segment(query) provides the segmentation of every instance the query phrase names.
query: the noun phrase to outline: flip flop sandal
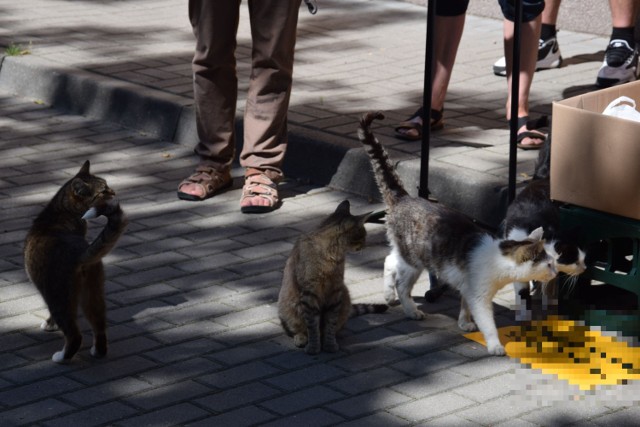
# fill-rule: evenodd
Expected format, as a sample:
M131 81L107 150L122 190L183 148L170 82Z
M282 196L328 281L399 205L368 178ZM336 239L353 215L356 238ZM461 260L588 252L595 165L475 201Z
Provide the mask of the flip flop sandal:
M275 183L268 177L264 174L260 173L261 174L255 174L245 177L245 183L242 190L241 207L241 213L265 213L270 212L278 208L280 204L277 187ZM269 205L265 206L249 205L242 206L242 202L248 199L258 197L268 201Z
M537 130L538 129L548 126L548 116L542 116L537 119L529 120L528 116L518 117L518 129L522 128L524 125L526 130L517 134L517 147L523 150L538 150L542 148L546 140L547 136L543 133ZM522 144L522 141L527 138L542 140L542 143L530 144Z
M413 121L417 118L422 117L423 113L423 108L421 107L408 119L399 123L395 130L396 137L400 139L412 141L422 140L422 124ZM443 110L431 110L430 129L433 131L442 129L444 125L443 116ZM408 130L416 130L416 134L407 134Z
M210 167L198 167L195 172L179 184L177 195L179 199L189 201L203 201L213 196L223 190L231 186L233 182L229 171L222 172ZM199 187L203 196L194 195L180 191L182 187L189 184Z

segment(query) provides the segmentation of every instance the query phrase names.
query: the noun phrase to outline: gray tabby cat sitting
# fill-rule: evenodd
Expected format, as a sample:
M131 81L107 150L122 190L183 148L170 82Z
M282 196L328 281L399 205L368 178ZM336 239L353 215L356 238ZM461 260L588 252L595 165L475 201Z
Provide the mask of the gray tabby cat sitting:
M26 237L24 251L25 267L28 275L41 294L49 309L50 316L41 326L42 330L53 331L59 329L64 333L65 343L63 349L53 354L52 360L57 363L69 362L77 352L82 342L82 336L77 324L77 309L79 304L92 328L94 337L91 355L97 358L104 357L107 352L106 321L106 309L104 293L104 271L102 259L114 246L127 225L126 217L115 197L115 193L103 179L90 173L90 164L87 160L78 173L65 183L35 220ZM105 227L92 243L86 242L87 225L85 220L103 215L108 219Z
M294 344L298 347L304 347L307 354L316 354L323 350L327 352L335 352L340 349L335 336L342 328L349 317L370 313L380 313L386 311L388 306L384 304L351 304L349 292L344 282L345 260L348 251L359 251L364 247L366 235L365 224L371 213L357 216L350 215L350 201L344 200L337 208L315 231L301 236L297 241L286 263L278 303L278 312L281 323L286 333L294 339Z
M526 282L530 280L550 281L557 273L555 260L545 251L542 228L537 229L521 240L509 240L498 238L480 227L464 215L441 204L410 196L405 189L396 173L384 148L371 132L370 125L374 119L384 119L383 115L379 112L367 114L360 120L359 137L370 157L377 183L387 207L386 225L388 238L392 248L391 253L386 258L384 268L384 294L388 303L393 302L397 293L406 315L410 318L418 320L426 316L417 307L411 296L412 289L422 271L426 269L440 281L449 284L461 293L461 309L458 321L459 327L465 331L475 330L477 326L484 335L489 353L496 355L505 355L505 350L499 340L493 313L492 300L499 289L515 281Z

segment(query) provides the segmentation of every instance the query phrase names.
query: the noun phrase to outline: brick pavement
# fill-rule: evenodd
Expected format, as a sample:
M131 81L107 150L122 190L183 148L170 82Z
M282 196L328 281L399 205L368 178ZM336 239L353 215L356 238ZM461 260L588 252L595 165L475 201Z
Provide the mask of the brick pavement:
M0 410L3 425L65 426L70 425L353 425L556 425L566 420L583 425L621 425L638 415L637 407L581 396L588 401L545 406L515 393L519 383L516 366L510 359L487 356L484 348L464 338L456 326L457 299L446 295L439 303L424 305L421 296L429 285L425 274L414 290L414 295L430 316L420 323L404 319L400 307L393 307L389 313L352 319L340 338L341 352L311 357L296 349L280 329L275 308L283 263L297 236L333 210L338 201L349 197L356 213L382 207L356 196L291 180L284 185L285 202L278 214L253 216L238 214L241 170L233 170L236 181L232 190L204 203L179 202L175 197L175 181L191 168L191 159L182 147L91 119L64 114L30 100L0 93L0 155L3 164L0 186L2 221L0 300ZM132 223L116 248L106 259L110 352L106 360L92 360L88 355L89 330L83 320L85 344L71 365L59 366L49 360L62 343L60 334L42 332L38 326L48 313L39 295L24 273L21 253L22 241L33 217L58 188L89 157L94 171L105 177L117 191ZM382 264L387 251L383 226L370 224L367 249L348 258L346 279L355 301L382 302ZM514 313L497 305L499 324L510 324ZM508 305L513 296L508 288L501 297ZM90 235L101 225L93 223Z
M443 425L632 425L639 416L637 406L567 388L557 405L542 404L513 392L529 385L535 389L564 390L562 383L518 368L509 359L486 356L484 348L463 338L455 323L458 301L449 295L436 304L425 305L421 297L429 284L423 276L413 293L430 317L421 323L404 319L398 306L386 314L352 319L341 337L341 352L310 357L294 348L278 324L275 307L283 263L296 237L334 209L339 200L349 197L356 213L382 207L368 198L339 191L340 183L325 187L294 179L284 185L285 203L277 215L247 216L238 214L241 170L234 170L234 189L202 204L177 201L175 185L192 170L193 159L189 148L158 138L150 128L127 128L87 107L82 117L51 106L77 109L42 90L34 80L13 87L4 80L11 68L27 76L31 64L64 71L62 81L104 84L130 89L183 106L190 106L189 62L192 40L182 1L76 2L31 0L0 4L0 43L31 44L31 56L5 59L0 72L0 192L2 216L0 255L0 411L3 425ZM381 138L404 163L403 177L414 178L419 145L400 143L389 137L393 125L419 104L422 77L423 9L402 2L357 0L346 4L326 0L318 16L302 14L291 113L292 133L355 148L356 118L366 109L385 109L389 119L379 128ZM34 215L86 157L118 192L131 220L128 231L107 260L110 354L104 361L90 360L85 345L71 366L53 365L49 356L60 347L60 335L42 333L38 327L47 310L22 269L21 243ZM506 129L501 118L505 81L485 72L500 53L500 22L469 16L447 106L447 130L435 135L432 161L435 170L452 170L466 178L506 176ZM561 45L568 67L537 74L533 102L535 112L550 113L550 101L591 88L600 59L594 54L604 46L603 38L561 31ZM367 249L348 258L346 280L356 301L381 301L382 262L387 251L382 225L370 225ZM499 324L513 322L509 288L497 298ZM240 27L240 65L248 54L246 18ZM520 172L527 172L534 154L524 153Z
M68 2L60 0L24 0L0 5L0 45L18 44L32 51L30 56L4 59L0 74L0 88L102 120L108 120L192 147L194 143L190 70L193 42L185 4L182 0L99 2ZM354 125L363 111L383 109L388 119L379 124L378 134L399 161L398 169L412 191L418 184L420 144L401 142L392 137L394 125L414 111L421 101L424 66L425 16L421 6L398 1L323 0L316 16L301 11L290 115L291 147L285 169L294 176L304 176L317 183L370 197L377 191L365 171L353 166L364 162L348 150L358 148ZM504 213L508 170L508 133L504 115L506 82L491 73L492 64L502 53L502 22L469 15L451 82L445 114L446 129L433 135L430 163L430 190L442 201L494 227ZM560 30L559 39L566 67L536 74L531 100L533 115L550 114L552 101L594 89L593 85L607 39L597 35ZM238 113L241 117L248 79L250 47L248 19L243 6L239 30L238 63L240 94ZM518 180L529 176L536 153L519 152ZM322 159L323 168L303 163L307 158ZM319 142L333 146L328 151L308 142ZM153 97L158 103L146 102Z

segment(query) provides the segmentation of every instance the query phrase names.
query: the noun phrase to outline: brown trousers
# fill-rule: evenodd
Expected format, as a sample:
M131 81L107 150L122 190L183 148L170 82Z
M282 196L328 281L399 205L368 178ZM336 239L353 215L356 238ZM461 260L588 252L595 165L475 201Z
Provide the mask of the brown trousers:
M243 167L265 170L272 180L282 178L281 166L287 145L287 112L290 98L298 16L301 0L248 0L252 41L251 74L244 117L244 142L239 161ZM196 41L195 53L192 64L194 79L194 98L199 142L194 150L200 157L200 164L228 170L233 160L236 144L234 127L238 90L235 54L240 11L240 0L189 0L189 15Z

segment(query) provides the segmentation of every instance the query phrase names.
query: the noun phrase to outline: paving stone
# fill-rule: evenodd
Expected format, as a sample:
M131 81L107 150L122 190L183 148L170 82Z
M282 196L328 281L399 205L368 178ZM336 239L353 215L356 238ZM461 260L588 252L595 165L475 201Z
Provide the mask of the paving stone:
M182 402L189 402L201 396L206 395L211 392L211 388L205 386L197 383L191 380L180 382L156 388L138 393L123 400L127 404L147 410L155 409L162 411L161 407L165 408L171 405Z
M130 376L120 379L110 380L101 384L90 386L86 386L79 390L61 395L60 399L73 404L79 407L93 407L100 403L104 403L119 398L124 398L154 387L145 381Z
M254 361L210 374L198 377L198 381L216 388L227 389L245 383L259 380L265 377L269 377L282 373L282 370L273 367L261 361Z
M74 409L73 407L54 399L45 399L38 402L27 405L21 406L15 409L3 411L3 420L9 425L25 425L40 421L47 418L54 417Z
M279 395L280 391L272 387L259 383L249 384L234 388L227 389L193 401L201 406L218 413L225 412L240 406L250 405L268 398Z
M57 377L30 384L14 387L9 390L4 391L0 393L0 403L8 406L13 407L36 401L41 401L51 397L57 397L61 394L82 387L82 384L64 377Z
M344 375L344 371L338 369L330 366L318 365L315 365L296 371L289 372L282 375L270 378L264 381L264 382L285 390L294 390L303 388L303 387L325 382Z
M322 409L312 409L301 413L284 417L274 421L263 424L268 427L299 425L319 427L322 426L332 426L338 424L343 419L336 415Z
M219 415L214 416L210 416L199 421L189 423L189 426L194 427L205 427L215 425L225 426L226 425L238 427L256 425L257 422L262 424L274 418L276 416L269 412L254 406L246 406L239 409L227 411Z
M306 410L343 398L343 394L323 386L313 386L313 387L293 392L281 397L276 398L262 403L261 406L278 413L284 415L292 414L301 411Z
M413 289L414 300L430 315L423 322L408 321L396 305L387 314L350 319L340 336L341 352L311 356L296 348L278 323L276 303L285 261L298 236L315 228L343 199L350 199L354 214L384 209L357 139L356 126L362 111L384 109L387 119L375 124L376 135L387 148L410 192L416 192L421 143L397 141L392 128L420 106L424 58L424 5L405 2L355 0L348 5L332 0L323 1L318 16L300 13L293 91L289 111L289 147L285 164L286 181L280 187L284 205L272 215L241 215L238 209L244 169L233 164L234 187L210 200L195 204L176 199L176 186L196 165L191 62L194 42L184 2L173 0L128 2L78 2L27 0L3 3L0 45L31 42L31 55L0 58L0 209L3 217L0 244L0 412L7 425L478 425L535 425L565 420L578 425L633 425L638 413L633 405L594 393L584 411L567 402L563 410L541 405L515 393L512 361L488 356L484 347L466 339L455 324L460 299L452 292L431 305L422 300L430 282L424 273ZM85 159L115 188L130 219L126 233L106 259L110 354L105 360L94 360L88 353L91 337L85 321L81 320L85 343L70 365L55 365L49 357L62 346L61 334L45 334L37 328L48 311L24 272L21 247L32 220L64 182L73 176ZM431 135L429 187L443 204L451 205L490 225L500 220L494 196L508 174L508 128L504 120L505 80L485 72L502 52L502 19L482 18L469 13L447 99L446 128ZM568 32L563 20L561 38L567 66L537 74L532 93L532 115L550 114L552 101L591 90L608 36ZM382 301L382 265L389 250L383 224L370 224L366 249L347 256L345 281L355 302ZM248 8L242 5L238 33L238 127L241 131L251 53ZM510 288L495 299L499 324L513 321ZM518 152L517 182L531 173L537 152ZM580 20L593 26L600 21L583 16L592 0L580 2ZM89 223L89 237L99 234L104 218ZM493 0L471 1L470 10L484 3L500 17ZM615 387L629 397L631 387ZM597 2L604 14L608 13L606 2Z
M347 376L329 383L331 387L335 388L341 391L352 395L357 394L376 388L386 387L395 384L401 383L409 379L409 376L401 372L390 369L386 367L382 367Z
M383 411L351 421L339 424L340 426L349 427L376 427L399 426L411 425L408 421Z
M458 397L454 398L448 393L442 393L437 395L416 400L402 404L388 410L392 414L407 420L413 423L423 420L430 419L459 410L466 407L470 407L474 405L473 401L463 398Z
M360 417L381 410L387 410L398 405L413 400L409 397L390 390L381 389L383 390L376 390L360 395L342 400L333 404L327 405L330 409L350 418Z

